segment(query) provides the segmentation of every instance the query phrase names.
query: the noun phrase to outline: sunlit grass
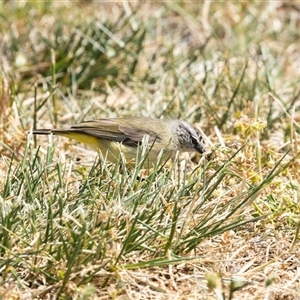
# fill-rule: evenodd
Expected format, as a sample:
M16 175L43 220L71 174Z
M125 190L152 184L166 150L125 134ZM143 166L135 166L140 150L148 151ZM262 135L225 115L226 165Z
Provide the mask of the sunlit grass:
M189 2L141 3L112 3L86 2L74 3L10 1L2 5L0 14L2 30L0 82L0 152L0 269L1 276L0 297L5 298L27 294L29 298L87 299L127 297L131 299L195 299L200 295L208 299L295 297L299 288L297 269L299 218L299 129L298 116L299 80L298 65L299 34L293 14L294 7L283 2L254 4L250 3L230 3L226 5L208 2L197 4ZM185 119L200 127L208 137L209 159L195 155L183 155L165 164L158 164L150 170L142 170L142 163L134 168L122 164L110 164L82 145L55 136L32 138L30 128L62 127L87 119L129 115Z

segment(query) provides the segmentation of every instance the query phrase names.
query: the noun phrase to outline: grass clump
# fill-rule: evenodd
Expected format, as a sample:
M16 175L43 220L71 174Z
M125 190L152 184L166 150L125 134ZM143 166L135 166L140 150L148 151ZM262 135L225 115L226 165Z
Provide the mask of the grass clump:
M293 6L283 2L254 4L250 3L230 3L226 6L209 2L197 5L190 3L101 3L94 1L73 3L43 2L16 2L6 1L0 14L2 29L0 84L0 153L0 269L1 277L0 294L2 298L26 296L39 299L102 299L106 298L153 299L185 298L230 299L281 298L293 299L299 290L297 270L299 219L298 83L297 63L299 38ZM86 119L129 115L181 118L199 125L209 138L207 143L212 153L209 161L196 155L181 156L165 165L158 164L152 170L143 170L139 165L133 169L103 161L82 145L54 137L33 139L28 132L32 126L37 128L60 127Z

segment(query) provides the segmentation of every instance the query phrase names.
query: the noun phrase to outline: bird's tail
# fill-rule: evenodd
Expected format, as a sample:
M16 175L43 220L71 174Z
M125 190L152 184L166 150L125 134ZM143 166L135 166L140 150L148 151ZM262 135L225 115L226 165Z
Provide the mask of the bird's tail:
M34 129L33 131L32 129L32 134L41 135L48 135L52 133L56 134L50 129Z
M57 135L65 137L76 140L85 144L86 144L95 149L99 149L99 139L96 137L91 135L84 132L81 132L75 129L76 130L70 129L34 129L31 134L38 135L48 135L50 134Z

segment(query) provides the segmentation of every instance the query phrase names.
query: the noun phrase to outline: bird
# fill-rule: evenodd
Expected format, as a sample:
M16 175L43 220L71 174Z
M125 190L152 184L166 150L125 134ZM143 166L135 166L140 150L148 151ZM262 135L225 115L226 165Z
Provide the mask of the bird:
M175 156L177 152L197 152L201 154L205 153L205 145L204 138L199 129L198 129L191 124L185 121L177 119L154 119L143 117L128 117L126 118L104 118L88 121L84 121L67 129L35 129L31 131L35 135L47 135L51 134L65 137L79 141L89 146L98 152L110 162L115 163L120 159L121 154L127 163L135 165L138 153L141 153L140 146L147 142L147 161L150 165L154 165L157 161L160 154L162 151L163 161Z

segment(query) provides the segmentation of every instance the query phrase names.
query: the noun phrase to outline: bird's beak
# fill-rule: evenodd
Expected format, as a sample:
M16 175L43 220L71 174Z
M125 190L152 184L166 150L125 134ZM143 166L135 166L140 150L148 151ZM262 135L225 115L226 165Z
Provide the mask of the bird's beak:
M196 148L197 152L200 152L198 153L203 154L205 151L205 146L203 145L198 145Z

